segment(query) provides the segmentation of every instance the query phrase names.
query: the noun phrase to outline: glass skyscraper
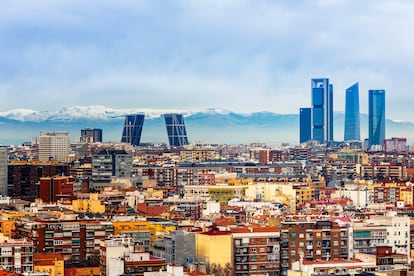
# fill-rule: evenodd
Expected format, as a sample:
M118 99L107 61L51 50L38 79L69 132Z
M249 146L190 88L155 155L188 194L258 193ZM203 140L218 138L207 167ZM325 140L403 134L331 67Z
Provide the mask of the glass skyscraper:
M128 143L129 143L133 146L138 146L140 143L141 136L145 115L143 114L137 114L133 115L128 115L125 117L125 121L122 135L121 142Z
M369 146L376 145L382 145L383 141L385 138L385 90L369 90Z
M318 79L311 79L312 99L312 139L318 141L322 143L329 141L333 141L333 88L332 84L329 84L329 78L322 78Z
M350 87L346 91L345 115L344 139L344 141L356 140L360 140L360 124L359 101L359 85L360 84L356 83Z
M310 108L300 108L300 143L303 143L308 141L311 140L312 136L312 109Z
M170 113L168 114L164 114L165 123L170 146L174 147L185 146L183 145L188 145L188 141L187 134L184 122L184 118L182 114Z

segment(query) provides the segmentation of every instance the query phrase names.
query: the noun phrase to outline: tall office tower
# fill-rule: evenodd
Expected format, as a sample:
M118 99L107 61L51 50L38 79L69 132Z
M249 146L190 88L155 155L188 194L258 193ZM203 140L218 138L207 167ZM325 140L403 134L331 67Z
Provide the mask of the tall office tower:
M329 78L322 78L318 79L311 79L312 97L312 139L318 141L322 143L329 141L333 141L333 88L332 84L329 84Z
M71 150L70 145L69 132L41 132L38 138L39 154L39 161L49 161L53 160L55 161L64 162L66 157L67 157Z
M102 129L95 128L93 129L88 128L84 129L81 129L81 141L84 142L94 143L97 142L102 142Z
M346 90L346 94L345 117L344 141L356 140L360 140L360 124L359 101L359 85L360 84L356 83L350 87Z
M168 137L170 146L177 147L181 146L188 145L188 140L185 126L184 122L184 118L182 114L179 114L172 113L168 114L164 114L164 116Z
M312 109L310 108L300 108L300 143L303 143L308 141L311 140L312 130L312 116L311 118L312 113Z
M369 90L369 146L376 145L382 145L383 141L385 138L385 119L386 121L385 112L385 90Z
M133 115L128 115L125 117L125 121L122 135L121 142L128 143L129 143L133 146L139 146L140 142L143 125L145 116L144 114L137 114Z
M0 146L0 195L4 196L8 195L8 150L6 146Z

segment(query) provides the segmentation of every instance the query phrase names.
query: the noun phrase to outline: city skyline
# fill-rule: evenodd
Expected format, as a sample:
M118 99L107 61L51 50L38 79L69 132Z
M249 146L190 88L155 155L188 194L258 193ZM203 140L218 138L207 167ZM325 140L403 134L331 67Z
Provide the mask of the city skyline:
M207 3L174 1L150 1L96 2L68 1L33 3L26 1L5 2L0 12L0 44L2 68L0 72L0 112L18 108L41 110L78 105L105 105L114 108L133 108L197 110L213 107L246 113L258 111L267 111L285 114L296 114L300 106L309 106L309 79L316 76L327 76L334 81L336 91L344 91L352 83L359 82L361 113L368 114L368 89L383 89L387 91L387 118L398 120L412 120L414 113L411 109L411 74L414 62L413 32L409 27L413 22L414 4L403 1L371 1L364 3L364 9L357 1L342 1L329 2L301 2L211 1ZM334 111L345 111L345 99L340 92L334 94Z

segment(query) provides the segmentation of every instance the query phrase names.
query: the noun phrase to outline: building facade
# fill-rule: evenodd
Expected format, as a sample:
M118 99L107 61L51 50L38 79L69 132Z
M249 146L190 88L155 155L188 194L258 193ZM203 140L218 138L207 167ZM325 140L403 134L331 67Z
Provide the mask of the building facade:
M168 114L164 114L165 123L170 147L178 147L186 145L188 145L188 139L186 129L184 122L184 118L182 114L170 113Z
M323 143L327 141L333 141L333 85L329 83L329 78L321 78L317 79L311 79L312 99L312 139Z
M300 115L299 113L300 119L300 143L303 143L308 141L312 139L312 109L310 108L300 108Z
M143 114L136 114L134 115L126 115L125 119L121 141L121 142L130 144L133 146L139 146L141 138L142 130L144 122L145 115Z
M91 143L102 142L102 129L95 128L93 129L87 128L85 129L81 129L81 142L86 142Z
M4 196L8 195L8 151L7 147L3 146L0 146L0 195Z
M376 145L382 145L385 138L385 122L386 118L385 113L385 90L369 90L369 147Z
M132 171L132 155L128 153L123 150L102 150L97 154L92 156L92 176L91 181L94 188L96 188L98 184L110 184L113 178L130 180L131 175Z
M344 141L356 140L360 140L360 124L359 101L359 85L360 84L356 83L350 87L346 91L345 115Z
M70 143L69 132L41 132L38 138L39 154L39 160L44 162L49 161L55 161L64 162L66 157L67 157L71 150Z

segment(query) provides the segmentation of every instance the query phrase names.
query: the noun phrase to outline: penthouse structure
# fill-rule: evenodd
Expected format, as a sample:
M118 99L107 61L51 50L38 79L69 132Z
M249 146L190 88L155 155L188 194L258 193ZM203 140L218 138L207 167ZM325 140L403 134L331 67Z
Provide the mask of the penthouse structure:
M127 115L125 118L124 126L122 135L121 142L125 143L129 143L133 146L139 146L140 142L143 125L145 116L144 114L137 114L133 115Z
M165 124L166 126L169 143L170 147L182 147L180 146L188 145L188 141L187 134L184 122L184 118L182 114L170 113L168 114L164 114Z

